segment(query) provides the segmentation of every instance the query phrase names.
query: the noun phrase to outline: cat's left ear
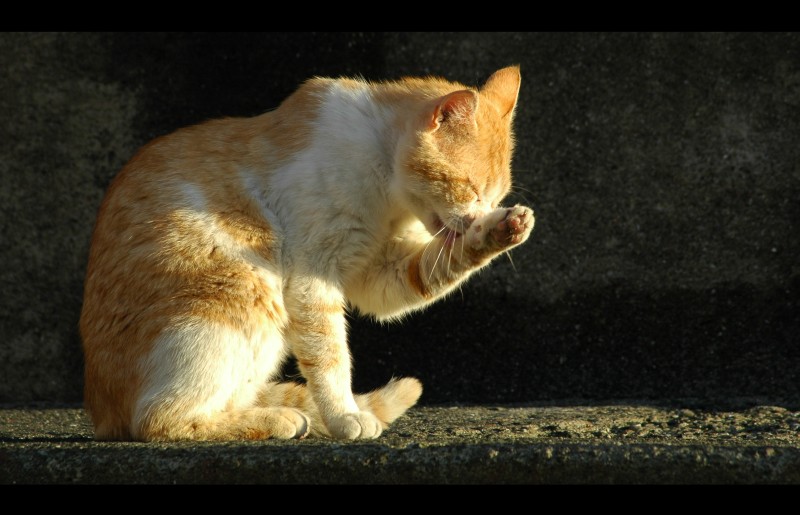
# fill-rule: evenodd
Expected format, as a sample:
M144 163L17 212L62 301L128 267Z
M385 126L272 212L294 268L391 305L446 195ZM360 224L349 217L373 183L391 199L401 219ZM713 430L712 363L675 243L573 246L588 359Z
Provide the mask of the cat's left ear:
M508 116L512 116L517 102L521 79L520 70L519 66L510 66L497 71L489 77L481 90L482 93L493 99L503 117Z
M434 131L438 129L443 125L452 124L458 125L466 123L475 124L474 115L477 108L478 96L474 90L460 90L448 94L436 100L428 124L429 130Z

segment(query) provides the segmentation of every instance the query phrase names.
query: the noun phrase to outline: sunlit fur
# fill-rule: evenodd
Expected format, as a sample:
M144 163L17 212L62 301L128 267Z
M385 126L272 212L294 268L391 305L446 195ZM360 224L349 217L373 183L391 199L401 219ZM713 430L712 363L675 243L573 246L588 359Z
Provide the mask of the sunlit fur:
M294 438L315 434L344 439L375 438L419 399L423 388L415 378L398 379L369 394L353 395L345 313L348 308L384 320L397 318L442 297L494 257L526 240L533 226L533 211L523 206L497 207L511 187L512 123L521 79L517 66L496 71L479 90L433 77L377 83L348 79L311 79L273 111L251 118L217 120L179 130L144 146L114 179L101 206L92 240L80 326L85 358L85 401L98 439L139 440L210 440ZM294 354L306 384L274 383L284 359Z

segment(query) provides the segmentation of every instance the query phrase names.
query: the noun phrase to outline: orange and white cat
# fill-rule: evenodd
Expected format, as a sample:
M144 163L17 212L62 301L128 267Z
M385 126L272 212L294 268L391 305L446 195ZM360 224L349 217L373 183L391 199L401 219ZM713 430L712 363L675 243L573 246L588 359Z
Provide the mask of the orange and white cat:
M439 299L496 256L527 240L535 220L529 207L498 207L511 186L512 122L521 81L518 67L497 70L478 90L436 78L413 78L374 84L359 80L315 78L305 83L275 110L253 118L217 120L182 129L153 141L140 150L113 181L100 208L92 241L80 324L85 360L85 402L98 439L152 441L296 438L315 433L341 439L374 438L417 401L423 390L418 380L404 377L366 395L353 395L345 313L349 308L382 320L394 319ZM306 384L275 383L285 357L294 354Z

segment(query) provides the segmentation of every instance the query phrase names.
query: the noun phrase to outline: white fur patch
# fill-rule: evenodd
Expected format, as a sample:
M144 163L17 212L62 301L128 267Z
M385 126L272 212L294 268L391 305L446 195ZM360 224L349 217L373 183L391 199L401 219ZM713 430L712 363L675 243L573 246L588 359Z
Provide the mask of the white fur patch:
M241 409L251 405L264 382L273 377L284 355L280 333L273 327L266 327L247 336L228 327L201 320L194 320L179 327L165 331L155 341L151 352L142 365L145 379L143 391L137 404L134 418L139 421L147 408L156 404L167 406L177 414L206 416L228 409Z

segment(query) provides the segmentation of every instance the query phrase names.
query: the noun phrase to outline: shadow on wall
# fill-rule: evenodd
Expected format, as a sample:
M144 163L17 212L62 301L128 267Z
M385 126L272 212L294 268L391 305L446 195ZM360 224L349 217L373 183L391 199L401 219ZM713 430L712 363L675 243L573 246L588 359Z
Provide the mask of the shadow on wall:
M380 324L359 316L350 318L350 341L354 364L354 391L364 392L381 386L392 376L415 376L426 388L419 404L569 402L633 399L669 404L707 406L736 408L748 399L800 410L800 348L796 342L800 329L800 279L795 279L780 291L760 291L748 285L722 285L710 291L640 292L618 285L594 292L570 294L549 305L534 304L520 295L484 295L479 291L464 291L409 317L402 323ZM69 397L79 402L82 382L80 354L71 363L76 389ZM513 311L487 313L487 306L517 306ZM293 362L286 365L285 378L299 379Z
M132 85L143 94L139 125L147 130L142 135L143 142L181 127L198 123L208 119L231 116L253 116L276 107L304 81L315 76L360 76L373 80L385 78L384 64L383 37L380 33L269 33L124 33L110 36L112 62L126 64L107 67L110 80Z
M520 295L491 298L479 293L456 295L422 313L413 315L401 325L381 325L362 318L354 319L351 328L356 390L364 391L377 387L394 374L420 377L425 388L421 404L457 402L503 403L536 402L564 399L642 399L665 402L688 398L722 407L735 398L761 398L761 402L773 402L800 407L800 349L797 344L800 280L796 279L779 291L759 291L748 285L722 285L710 291L634 292L620 284L596 292L571 294L550 305L537 305ZM487 313L487 306L504 306L507 311Z

